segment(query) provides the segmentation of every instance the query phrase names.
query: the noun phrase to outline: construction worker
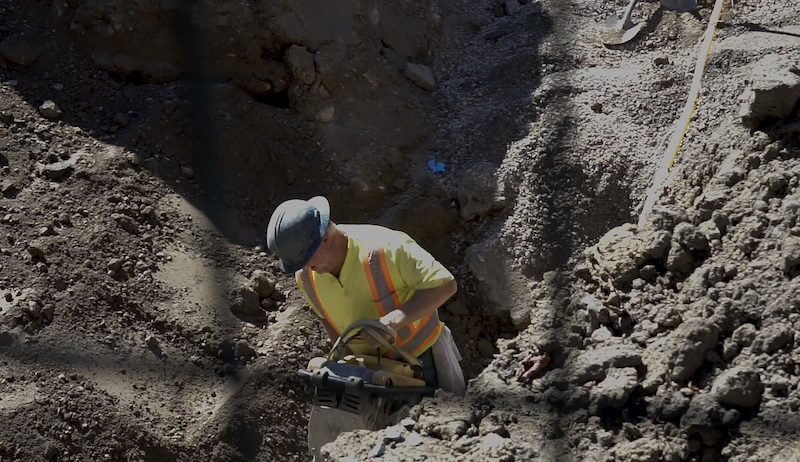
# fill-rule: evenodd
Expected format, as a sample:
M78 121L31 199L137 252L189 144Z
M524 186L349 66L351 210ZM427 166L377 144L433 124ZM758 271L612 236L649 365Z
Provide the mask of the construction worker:
M416 356L422 363L422 378L428 385L461 396L465 395L465 381L459 362L461 358L450 331L439 319L438 310L458 289L451 273L405 233L374 225L338 225L330 220L330 205L326 198L319 196L306 200L289 200L279 205L270 219L266 233L268 248L279 258L281 270L294 274L297 284L333 342L353 322L363 319L377 320L397 333L396 346ZM375 354L379 342L362 335L364 342L350 342L350 349L357 354ZM380 351L385 357L392 352Z

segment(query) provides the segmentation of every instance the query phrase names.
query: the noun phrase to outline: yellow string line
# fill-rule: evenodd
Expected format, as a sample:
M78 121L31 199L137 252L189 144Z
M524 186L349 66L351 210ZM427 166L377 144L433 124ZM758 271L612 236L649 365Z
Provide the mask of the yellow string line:
M698 103L702 80L708 56L709 56L715 32L721 13L724 0L716 0L715 6L701 45L698 55L690 91L680 119L677 125L679 129L674 132L672 138L663 158L661 164L654 177L653 183L649 189L645 202L639 217L638 225L643 226L646 222L647 217L652 210L658 197L659 190L666 179L680 150L682 142L687 132Z

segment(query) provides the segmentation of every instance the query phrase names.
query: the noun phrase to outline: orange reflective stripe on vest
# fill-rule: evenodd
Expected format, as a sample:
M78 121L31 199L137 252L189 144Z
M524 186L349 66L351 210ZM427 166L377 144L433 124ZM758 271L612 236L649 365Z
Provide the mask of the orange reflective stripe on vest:
M305 291L308 295L310 300L318 312L322 313L325 317L327 321L333 328L336 332L340 334L339 330L324 307L317 292L317 289L310 271L303 269L300 273L300 280L302 281Z
M367 261L364 264L366 274L379 316L383 316L396 309L402 304L396 293L391 278L384 251L380 248L370 251ZM398 330L397 347L401 348L415 356L421 354L430 346L441 330L441 326L437 310L419 320L416 326L412 323ZM323 314L328 323L339 333L337 326L323 304L318 294L312 271L300 270L300 280L313 306L318 312Z
M364 262L365 269L376 306L381 317L385 316L388 312L392 311L401 305L399 298L396 293L391 279L383 250L372 250L369 255L368 260ZM397 332L398 336L398 344L401 339L408 338L413 334L407 325Z
M381 316L398 308L401 304L392 282L384 250L380 249L373 249L364 263L365 269L373 295L376 306ZM416 326L412 323L398 330L397 346L417 356L426 350L439 333L441 328L437 310L419 320Z

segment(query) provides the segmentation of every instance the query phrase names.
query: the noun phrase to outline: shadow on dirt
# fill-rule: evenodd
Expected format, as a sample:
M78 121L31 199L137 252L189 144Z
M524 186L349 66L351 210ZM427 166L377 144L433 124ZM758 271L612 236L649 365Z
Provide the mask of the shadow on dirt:
M284 369L282 362L257 361L245 367L226 367L234 364L225 363L229 384L235 384L236 390L218 404L210 414L202 416L201 423L185 427L183 431L201 438L188 443L173 441L139 421L123 422L124 431L140 435L132 439L138 441L139 457L145 461L181 461L202 459L220 461L284 460L291 455L306 454L306 426L305 403L310 402L312 395L304 390L305 384L297 376L295 370ZM169 373L172 381L182 383L181 387L204 387L219 374L213 365L193 365L164 355L134 358L126 357L103 347L87 345L62 345L50 341L47 345L17 343L9 348L0 350L4 357L23 364L34 364L40 367L50 365L54 370L68 365L68 370L114 374L121 370L127 387L144 389L149 376ZM116 409L105 407L102 413L109 416L127 413L129 403L114 398ZM105 381L95 378L90 390L106 390ZM158 406L164 403L134 401L134 406ZM174 399L184 400L188 398L178 391ZM170 370L159 367L165 362L169 362ZM130 407L130 411L136 412L137 407ZM152 351L161 349L155 346Z
M55 18L43 1L26 5L4 19L13 24L15 15L29 20L24 28L14 27L12 32L0 31L0 39L15 37L23 30L30 36L39 36L36 42L62 44L53 48L44 47L33 64L26 68L3 61L4 79L15 82L14 91L38 108L46 101L53 101L59 113L50 120L64 125L79 128L79 137L99 139L102 143L122 148L119 163L112 169L145 171L162 180L209 216L218 230L231 242L250 248L263 243L263 228L275 203L291 195L309 195L311 191L297 184L287 189L296 173L297 159L293 157L286 138L295 139L305 135L297 133L283 136L292 124L288 97L277 106L269 99L258 102L231 82L216 80L206 72L216 64L208 60L208 41L190 13L194 2L187 2L175 15L174 31L186 64L178 80L162 84L149 82L138 73L122 75L99 70L91 58L92 50L79 47L62 17ZM45 165L62 160L52 152L60 148L66 157L73 153L63 147L47 146L51 136L34 122L3 113L0 120L15 131L28 132L33 136L35 149L55 159L41 159ZM318 191L327 187L321 179L313 188ZM132 164L126 162L125 154L139 158ZM9 164L3 156L0 167Z
M4 82L35 109L47 101L54 102L59 114L48 119L23 117L15 110L0 115L0 122L14 133L23 133L28 144L3 146L4 150L16 156L30 151L30 159L0 157L0 167L15 167L33 160L49 166L78 157L73 147L91 143L96 147L88 161L102 163L107 150L114 152L114 159L91 182L98 197L115 187L124 194L136 189L136 184L123 186L116 179L143 173L159 179L207 215L218 232L233 243L249 249L262 243L262 230L274 202L292 194L308 194L305 190L286 191L287 180L286 165L294 162L284 141L271 142L269 132L284 131L287 124L274 121L286 118L288 101L266 100L260 104L230 82L211 80L203 67L215 64L197 60L202 39L196 24L184 9L175 25L189 63L180 80L164 84L148 83L137 73L125 77L97 70L88 51L79 47L69 31L71 23L52 11L61 7L47 2L29 2L4 10L0 40L21 34L45 45L30 68L2 61ZM199 457L208 460L255 460L260 452L271 452L275 457L267 460L285 460L281 455L305 453L303 411L304 402L287 399L285 391L275 387L238 403L221 426L217 444L230 447L214 457ZM122 361L124 368L161 369L166 360L179 376L194 377L205 376L230 378L239 371L230 340L218 361L202 372L182 370L171 357L159 345L148 345L152 362L140 364L118 357L105 359L52 343L40 354L31 354L26 345L4 332L0 344L20 350L19 361L45 365L55 349L63 354L53 368L76 367L118 373ZM123 271L111 276L117 282L108 307L133 314L132 321L154 327L156 316L140 306L152 303L121 284L129 280ZM191 448L161 448L151 442L142 442L145 460L193 460ZM238 259L215 240L208 240L207 255L221 266ZM17 181L2 184L4 195L10 199L33 184L24 170ZM196 334L180 330L186 326L169 324L163 328L177 344ZM57 146L43 121L75 135ZM273 431L282 412L288 413L286 435L280 438L263 437ZM68 171L56 180L59 187L66 188L85 172ZM229 340L241 326L224 325L221 329ZM227 309L222 292L210 303ZM225 133L226 126L238 124L238 133ZM271 409L258 403L281 403L281 409ZM241 131L251 131L248 138L236 139ZM164 428L142 428L144 434ZM143 423L131 418L134 426Z
M738 23L720 23L718 27L723 28L738 27L742 27L750 31L759 32L763 32L772 34L781 35L792 37L796 37L800 38L800 34L768 28L756 23L748 22L742 22Z

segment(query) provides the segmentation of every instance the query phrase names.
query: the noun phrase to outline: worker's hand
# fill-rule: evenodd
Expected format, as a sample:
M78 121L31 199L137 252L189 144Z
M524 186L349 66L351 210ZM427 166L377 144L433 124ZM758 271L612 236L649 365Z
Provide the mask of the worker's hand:
M383 348L383 344L378 340L374 338L371 334L364 330L361 330L358 334L357 338L365 342L375 349ZM382 335L389 343L393 343L394 339L387 333L373 329L369 332L376 332L376 335Z
M384 316L379 319L381 323L387 326L396 332L397 332L404 327L409 323L405 314L405 313L398 309L397 309L390 312Z
M380 348L385 346L385 343L381 342L372 335L382 335L386 341L393 345L396 339L389 332L376 328L371 329L363 329L358 333L357 338L367 343L374 348ZM401 327L405 326L405 322L406 318L405 314L398 310L394 310L385 316L381 317L378 321L392 331L396 333Z

